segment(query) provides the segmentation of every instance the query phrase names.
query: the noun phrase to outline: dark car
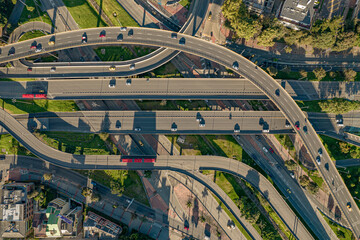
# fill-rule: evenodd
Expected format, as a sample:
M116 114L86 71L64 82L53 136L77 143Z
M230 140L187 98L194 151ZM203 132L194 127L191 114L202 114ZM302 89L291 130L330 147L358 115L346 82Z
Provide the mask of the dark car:
M179 41L180 46L181 45L185 45L186 40L183 36Z
M4 155L0 155L0 160L5 160L6 156Z
M123 34L120 33L117 37L117 41L122 41L123 39Z
M185 230L189 230L189 224L188 220L185 220L184 223L184 228Z
M307 126L306 125L305 127L304 125L303 130L305 133L306 135L308 132Z
M274 153L274 150L270 147L269 149L270 153Z
M177 39L177 33L172 33L171 36L172 39Z
M134 34L133 28L132 30L131 28L128 32L128 37L132 37Z

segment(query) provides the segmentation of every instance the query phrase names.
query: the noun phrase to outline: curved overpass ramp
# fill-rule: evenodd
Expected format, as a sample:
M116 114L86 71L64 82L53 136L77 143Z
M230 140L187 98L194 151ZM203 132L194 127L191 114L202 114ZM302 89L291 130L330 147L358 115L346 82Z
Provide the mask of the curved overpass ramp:
M124 37L122 43L131 44L148 45L168 48L182 51L209 59L231 69L236 61L239 67L236 72L248 79L271 99L284 114L299 135L303 141L306 148L314 161L318 155L318 151L321 147L324 152L320 165L315 164L325 181L343 213L356 237L360 237L360 211L337 170L321 141L312 126L308 122L306 117L288 93L270 76L264 71L251 62L240 55L230 50L218 45L210 43L201 39L182 34L178 34L178 39L172 39L169 31L142 28L132 28L132 35ZM63 49L84 46L96 45L119 44L117 37L120 32L118 28L105 28L101 29L89 29L56 34L56 45L47 48L45 52L50 52ZM29 50L30 41L26 41L19 43L11 44L1 48L2 52L0 58L0 62L6 62L30 56L34 56L39 54ZM120 74L127 75L137 74L127 65L116 65L116 75ZM87 44L81 45L81 36L85 30L88 36L88 40ZM45 37L37 38L37 41L42 43L45 47L51 35ZM85 68L74 69L74 72L85 73ZM98 38L101 31L106 31L106 37ZM353 210L348 212L347 204L351 205ZM94 67L90 67L86 71L93 71ZM141 67L141 62L133 68ZM179 38L185 43L180 45ZM305 125L307 129L306 133L303 129ZM74 43L74 39L80 40ZM295 125L300 127L295 129Z
M200 169L212 169L216 168L222 171L226 171L243 178L248 181L262 193L286 224L291 231L300 239L313 239L311 235L292 211L269 181L263 176L249 166L238 161L222 157L202 156L158 156L155 163L127 163L121 162L121 156L117 155L74 155L56 150L43 143L32 134L10 115L3 110L0 110L0 124L26 148L39 157L53 164L67 168L76 169L167 169L191 173L194 178L201 180L202 176L197 171ZM231 200L230 204L223 192L218 196L224 201L228 202L227 206L233 214L237 217L239 222L241 221L238 208ZM327 232L321 232L321 229L312 229L322 236L327 236ZM217 191L216 187L208 186L215 192Z

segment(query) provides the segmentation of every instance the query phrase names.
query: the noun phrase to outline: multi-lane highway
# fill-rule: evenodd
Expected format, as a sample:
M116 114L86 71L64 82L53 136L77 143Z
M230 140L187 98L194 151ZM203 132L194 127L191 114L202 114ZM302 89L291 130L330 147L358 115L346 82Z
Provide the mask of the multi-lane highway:
M63 131L86 132L102 132L128 134L134 133L149 134L250 134L279 133L286 134L294 132L280 111L152 111L80 111L78 112L51 112L14 115L15 119L19 121L22 125L31 130L35 128L44 131ZM326 132L336 132L340 128L337 124L335 114L308 113L308 117L315 130L321 133ZM359 116L349 117L345 114L343 118L345 129L352 127L360 128ZM135 128L141 128L141 131L135 131ZM205 126L199 126L202 122Z
M186 52L203 57L230 68L251 81L271 99L284 114L301 138L310 155L314 161L319 155L319 149L323 150L320 165L316 165L338 204L343 214L348 221L356 237L360 237L360 212L355 202L340 176L334 164L331 160L323 145L312 126L290 95L281 87L282 86L260 68L243 57L221 46L190 36L178 33L176 39L171 37L172 33L168 31L142 28L132 28L122 33L119 28L104 28L100 29L88 29L50 35L36 39L37 43L40 43L47 48L43 52L50 52L69 48L94 45L121 44L120 43L158 46ZM38 55L35 51L30 49L30 45L35 40L30 40L5 46L1 48L0 62L6 62L19 59L26 57ZM142 63L136 63L136 65L117 65L113 75L125 76L135 74L135 69L141 67ZM80 67L71 69L79 74L85 73L85 69ZM47 45L51 37L56 37L56 43L51 46ZM56 75L65 74L64 68L59 68L59 72L56 68ZM85 31L87 38L87 43L82 43L81 39ZM87 68L87 72L96 72L96 67ZM117 41L119 34L123 34L123 41ZM351 206L352 211L349 211L347 206ZM103 73L108 70L102 69ZM46 69L50 72L51 68Z
M266 95L249 80L242 78L142 78L100 78L96 79L56 79L26 82L4 81L0 81L0 97L15 99L22 98L22 94L34 94L42 92L46 94L49 99L210 99L268 99ZM350 99L356 99L360 98L360 82L347 83L341 82L327 82L320 84L317 82L279 80L286 91L296 100L310 100L327 99L337 97L342 97Z
M197 173L198 169L216 169L220 171L225 171L243 178L250 183L266 196L266 198L284 221L292 232L301 239L313 239L309 233L269 181L263 176L249 166L238 161L221 157L201 156L157 156L155 163L139 163L135 161L131 163L122 161L122 157L118 155L75 155L59 151L48 146L39 140L15 119L11 115L0 109L0 123L8 131L22 144L33 153L39 157L53 164L67 168L76 169L169 169L183 172L203 183L202 176ZM239 210L230 205L227 205L235 216ZM226 200L225 193L221 191L218 196L221 200ZM214 188L205 184L210 189ZM126 156L127 160L132 157ZM148 157L154 158L152 155Z

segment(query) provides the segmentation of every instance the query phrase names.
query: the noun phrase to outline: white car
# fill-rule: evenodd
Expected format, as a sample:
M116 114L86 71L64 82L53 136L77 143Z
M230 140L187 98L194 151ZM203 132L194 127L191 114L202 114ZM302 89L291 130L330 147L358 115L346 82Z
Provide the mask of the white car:
M172 127L171 130L172 132L176 132L177 130L177 128L176 127Z
M114 83L110 83L109 86L109 88L115 88L115 84Z
M130 70L134 70L135 68L135 64L131 64L129 68Z
M267 153L268 153L268 149L267 151L266 147L263 147L263 151Z
M131 85L131 79L127 79L126 81L126 85L129 86Z
M234 129L234 133L240 133L240 129Z
M321 161L320 156L317 156L316 159L316 163L320 166L321 165Z
M136 133L137 132L140 132L142 129L139 127L138 127L134 129Z
M205 127L205 123L201 123L200 122L199 127Z

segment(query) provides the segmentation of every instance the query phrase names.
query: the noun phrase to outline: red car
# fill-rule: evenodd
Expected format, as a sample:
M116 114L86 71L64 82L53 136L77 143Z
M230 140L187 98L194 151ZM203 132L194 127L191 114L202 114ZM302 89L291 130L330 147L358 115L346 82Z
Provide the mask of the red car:
M104 33L100 33L99 37L101 38L105 37L105 34Z
M30 67L26 69L28 70L26 71L31 72L32 70L32 68Z
M36 49L36 45L32 45L31 44L30 49Z
M297 130L300 130L299 125L297 123L295 126Z
M274 150L271 148L269 148L269 151L272 153L274 153Z
M186 230L189 230L189 227L188 226L184 226L185 231Z

